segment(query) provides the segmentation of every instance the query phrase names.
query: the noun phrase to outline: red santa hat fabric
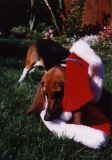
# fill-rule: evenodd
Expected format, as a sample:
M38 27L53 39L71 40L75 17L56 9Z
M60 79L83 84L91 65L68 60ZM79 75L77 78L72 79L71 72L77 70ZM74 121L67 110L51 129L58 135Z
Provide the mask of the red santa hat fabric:
M101 59L87 43L82 40L79 40L75 42L70 49L70 53L74 53L83 60L88 63L88 74L90 78L90 82L92 90L94 94L94 97L93 102L98 102L102 94L103 85L104 73L104 66Z
M102 131L105 132L106 135L109 135L110 133L110 121L108 117L101 112L98 108L96 104L89 103L86 107L84 111L82 113L82 122L83 124L91 127Z
M67 64L66 73L66 78L64 92L63 104L64 110L65 111L69 112L70 111L74 111L80 109L82 106L91 101L94 97L93 93L91 89L90 84L88 73L88 63L86 62L75 54L73 53L71 54L70 54L66 63ZM74 59L76 61L71 61Z
M66 77L64 90L63 107L64 112L68 112L77 111L77 110L82 108L83 106L89 102L92 102L95 96L95 94L92 90L90 80L91 82L91 79L88 73L88 70L89 64L81 58L76 55L75 53L71 53L68 58L66 64L67 64L66 73ZM108 117L105 116L96 106L91 103L89 103L86 108L86 112L84 112L82 113L83 121L82 123L88 126L104 131L107 135L110 134L110 123Z

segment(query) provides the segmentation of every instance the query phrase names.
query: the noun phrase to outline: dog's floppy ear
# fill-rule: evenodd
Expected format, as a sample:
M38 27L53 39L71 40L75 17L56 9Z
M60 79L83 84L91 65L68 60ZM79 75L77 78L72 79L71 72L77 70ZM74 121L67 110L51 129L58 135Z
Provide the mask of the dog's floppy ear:
M33 101L33 103L29 109L28 109L27 113L40 113L45 103L45 102L42 90L41 81L38 86L37 91L35 97Z

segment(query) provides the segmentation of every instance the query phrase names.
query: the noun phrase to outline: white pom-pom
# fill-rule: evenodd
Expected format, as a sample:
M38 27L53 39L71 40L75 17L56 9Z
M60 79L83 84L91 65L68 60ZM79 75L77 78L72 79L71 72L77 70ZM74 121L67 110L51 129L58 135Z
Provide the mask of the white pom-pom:
M72 112L64 112L60 115L60 119L66 122L70 120L72 117Z

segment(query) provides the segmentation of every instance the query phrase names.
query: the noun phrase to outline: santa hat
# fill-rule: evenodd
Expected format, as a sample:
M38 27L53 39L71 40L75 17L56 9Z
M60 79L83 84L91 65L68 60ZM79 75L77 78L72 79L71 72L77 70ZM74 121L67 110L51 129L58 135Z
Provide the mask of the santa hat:
M64 89L63 108L64 112L69 112L76 111L80 109L86 104L89 102L93 102L97 102L100 98L102 93L103 85L104 69L103 64L101 60L90 47L89 45L81 40L72 45L74 46L70 49L71 53L68 58L66 64L67 64L66 75L65 85ZM88 108L86 116L84 114L83 116L85 120L86 118L88 125L101 130L108 134L110 133L110 128L109 119L103 115L104 114L100 112L94 104L94 108L91 103L90 104Z
M100 58L88 44L82 40L78 40L80 41L75 42L70 49L70 53L74 53L83 60L87 63L88 63L88 74L90 78L90 83L92 90L94 94L94 100L92 101L96 102L100 99L102 92L103 87L104 73L104 66L101 59Z
M65 84L64 105L65 103L64 107L66 104L68 105L71 100L68 98L67 98L68 96L72 98L73 95L73 99L80 101L79 107L81 104L85 105L83 104L90 101L94 102L98 102L101 96L103 87L104 71L104 66L100 57L96 55L92 48L85 42L81 40L80 40L76 42L75 42L71 48L70 50L71 54L69 55L69 60L67 60L66 79ZM70 59L75 59L78 63L71 61ZM80 98L76 97L76 95L80 96ZM67 101L69 101L68 104ZM84 102L81 102L82 100ZM75 93L74 91L75 89ZM84 94L85 92L85 96ZM72 102L70 104L71 105Z

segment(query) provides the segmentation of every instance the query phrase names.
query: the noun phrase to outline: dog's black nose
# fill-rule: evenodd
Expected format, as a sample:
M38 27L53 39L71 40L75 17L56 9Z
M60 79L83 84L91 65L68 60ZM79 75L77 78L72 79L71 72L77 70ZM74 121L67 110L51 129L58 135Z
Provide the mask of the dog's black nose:
M50 121L51 120L51 116L47 111L44 117L45 122L46 121Z

